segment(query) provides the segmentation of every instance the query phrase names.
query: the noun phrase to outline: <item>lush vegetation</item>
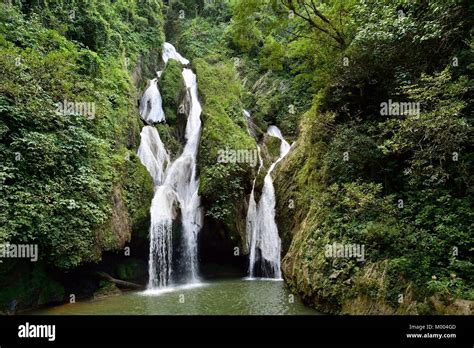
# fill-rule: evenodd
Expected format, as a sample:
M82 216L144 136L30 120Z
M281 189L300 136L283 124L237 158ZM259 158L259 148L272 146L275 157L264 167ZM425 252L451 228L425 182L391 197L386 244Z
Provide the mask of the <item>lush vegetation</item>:
M290 121L299 121L299 134L295 148L279 169L276 185L278 192L280 230L288 252L284 261L284 270L289 283L316 307L335 312L431 312L438 295L449 304L457 298L472 299L473 264L470 255L472 248L472 157L469 139L472 129L472 35L472 8L466 1L441 1L419 2L335 1L318 4L308 1L257 1L239 3L234 10L234 20L230 29L231 44L243 55L244 70L274 81L282 79L285 90L284 96L272 95L272 108L281 100L284 104L277 109L286 111L291 104L298 111L283 118L281 112L265 108L258 94L251 101L264 115L262 120L273 122L290 131ZM334 242L363 244L366 251L366 263L354 261L338 262L324 257L324 246ZM395 102L419 103L419 113L382 114L381 105L390 99ZM372 310L366 303L376 303ZM291 81L284 79L289 72ZM295 209L288 208L291 201Z
M225 30L230 19L231 9L226 2L214 2L210 4L199 3L194 7L194 1L174 2L167 14L167 25L168 33L180 52L190 60L198 78L199 93L203 106L202 120L203 124L199 154L200 192L206 212L206 230L210 230L211 238L224 235L220 241L231 246L245 247L245 216L246 212L245 201L256 168L247 163L223 163L218 161L219 153L226 150L245 151L256 151L256 142L247 132L247 122L243 114L244 89L235 65L230 58L225 36ZM226 249L221 244L218 248ZM231 249L227 254L232 255Z
M213 62L233 61L244 87L242 101L245 108L250 109L257 128L262 131L270 124L277 124L285 135L296 140L296 144L287 159L277 167L278 221L286 255L283 265L286 279L308 302L325 311L358 313L375 312L419 313L447 311L466 311L456 299L473 299L472 220L472 155L471 151L473 86L471 77L473 68L472 5L463 0L443 1L341 1L249 0L245 1L215 1L190 12L186 0L177 5L170 25L182 52ZM332 260L323 257L325 245L334 242L363 244L366 251L366 262ZM388 114L382 111L383 102L411 103L415 110ZM179 18L179 9L190 15L185 19Z
M100 260L103 251L121 249L135 232L146 235L151 188L150 178L135 155L141 125L136 111L137 87L142 89L161 65L159 54L165 35L192 64L198 78L203 124L199 156L200 193L206 213L204 235L219 235L212 247L242 246L245 252L246 199L256 170L247 163L218 163L218 152L224 150L256 150L255 140L249 135L243 109L250 110L266 163L277 155L279 142L263 136L266 128L275 123L295 146L274 172L277 195L277 220L283 244L283 270L286 281L307 303L323 311L338 313L464 313L474 299L473 278L472 118L473 110L473 4L466 0L407 1L349 0L314 1L306 0L177 0L164 7L160 1L94 1L83 3L26 1L0 6L0 64L2 75L0 86L0 192L0 242L39 243L41 261L31 282L23 278L0 295L3 304L16 289L30 297L40 298L42 303L62 297L62 289L56 282L47 280L48 266L66 270ZM180 152L184 134L182 65L170 60L159 82L168 123L157 125L161 137L173 156ZM364 245L366 260L326 258L325 246L334 242ZM58 111L58 102L94 102L95 114L71 115ZM1 282L14 278L16 264L2 263ZM136 264L120 265L119 276L131 280ZM257 181L257 195L262 186L263 171Z
M0 4L0 68L2 75L0 86L0 163L0 243L34 243L39 245L39 264L66 270L88 262L100 260L103 251L121 249L130 238L132 230L142 230L149 220L147 205L152 194L152 185L148 174L135 155L141 126L136 109L137 92L136 85L144 83L142 76L149 77L150 68L163 41L162 4L157 0L140 4L132 1L89 1L80 5L73 2L58 2L54 4L41 1L15 1L12 5ZM0 289L6 293L19 291L15 282L20 271L15 269L17 263L8 260L1 264L1 283L12 286ZM45 287L43 266L38 266L38 277L27 275L18 286L36 291ZM83 103L88 108L70 110L58 107L69 103ZM21 305L29 304L20 300Z
M177 60L169 60L164 69L159 82L159 88L161 92L163 109L166 116L166 123L156 125L162 140L167 150L173 158L178 156L182 149L182 145L184 141L185 127L186 129L185 105L183 102L185 95L185 86L182 74L182 66Z

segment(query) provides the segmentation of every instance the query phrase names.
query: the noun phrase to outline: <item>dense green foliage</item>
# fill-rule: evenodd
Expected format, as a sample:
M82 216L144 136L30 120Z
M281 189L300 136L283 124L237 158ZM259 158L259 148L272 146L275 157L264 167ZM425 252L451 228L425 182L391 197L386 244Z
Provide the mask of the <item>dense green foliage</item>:
M1 5L0 38L2 80L0 84L1 187L0 242L39 243L40 258L49 264L62 268L70 268L86 262L100 260L102 250L120 249L130 237L130 227L143 224L148 212L143 202L148 202L152 188L149 178L134 154L139 138L140 123L135 106L137 92L132 82L132 68L139 63L146 69L143 59L154 48L160 47L163 41L161 6L160 1L149 1L144 4L133 1L89 1L79 6L73 2L60 2L53 4L40 1ZM62 112L57 103L91 103L87 112ZM139 82L140 76L134 76L135 82Z
M159 87L162 98L162 104L166 119L166 123L155 125L167 150L171 155L173 159L180 154L184 141L184 137L186 125L186 113L185 106L183 102L185 95L185 86L182 74L182 66L178 61L171 59L167 63L159 80Z
M210 232L215 235L224 234L231 244L242 246L245 239L245 198L251 184L252 176L256 169L250 163L224 163L218 161L220 151L256 151L256 141L247 133L247 122L243 114L243 86L234 64L229 58L229 50L226 46L225 32L230 16L230 9L226 2L217 1L210 4L200 5L190 13L189 9L194 7L175 5L168 12L168 27L172 27L171 35L179 51L191 61L198 78L199 96L202 102L203 110L201 117L203 124L199 154L200 193L208 221L207 225L219 230ZM187 16L183 19L179 19L179 12L184 9Z
M235 203L244 199L245 185L250 182L250 175L253 169L249 163L218 163L219 150L231 149L236 151L240 150L255 151L255 141L247 134L245 120L242 112L243 107L239 99L240 93L240 86L231 63L216 63L212 65L201 59L195 59L196 72L199 77L199 91L205 105L202 117L204 125L201 138L201 145L199 155L199 162L201 186L200 192L208 202L207 206L207 214L232 226L238 217L235 211Z
M262 111L264 121L277 123L283 130L289 132L288 122L299 122L300 130L297 143L286 160L277 168L278 220L287 255L284 260L284 271L289 283L311 303L327 311L362 312L364 307L354 308L347 305L362 297L379 305L372 310L405 312L430 311L431 307L424 307L428 298L443 288L442 295L449 302L458 297L472 299L473 261L469 254L472 249L472 181L469 173L473 166L469 138L472 134L472 35L472 9L466 1L443 1L417 2L335 1L318 4L308 1L242 1L236 6L229 34L231 44L243 58L241 70L255 82L250 90L256 116ZM363 244L366 249L366 262L361 264L353 260L342 264L324 257L324 246L333 242ZM380 107L390 99L395 102L419 103L419 114L383 115ZM282 78L284 88L260 99L259 90L263 95L269 88L263 82L268 79L275 82ZM411 306L397 302L398 294L404 294ZM291 104L297 113L286 112ZM291 72L291 82L283 74ZM375 291L367 291L373 284Z
M429 312L433 310L432 295L440 296L450 304L457 298L472 298L473 264L469 254L472 249L472 182L469 173L472 168L471 144L468 137L472 135L472 5L463 0L441 1L345 1L248 0L244 1L216 1L191 7L187 1L182 1L169 11L168 32L173 35L181 51L190 57L221 65L223 61L232 61L244 86L242 97L244 107L250 110L259 133L271 124L277 124L286 136L298 140L289 156L277 168L276 187L278 195L277 216L286 256L283 265L287 280L307 301L324 310L335 312L384 312ZM366 262L333 262L324 257L324 246L331 242L363 244L366 249ZM413 103L416 112L382 113L382 104L391 102ZM218 82L208 79L208 69L198 69L198 77L206 84L220 84L225 74L219 75ZM275 144L265 142L271 155ZM207 169L202 169L206 189ZM407 300L398 302L401 293ZM207 93L201 83L202 95Z
M180 107L180 103L183 97L185 87L183 78L182 77L182 67L180 63L175 60L170 60L162 74L159 85L162 96L162 101L166 117L166 123L172 125L176 124ZM184 115L184 111L183 109L179 115Z
M163 28L180 53L190 59L198 79L203 124L199 154L200 193L206 214L205 233L221 234L233 245L245 246L246 199L256 170L248 163L219 163L219 151L256 150L255 140L249 135L243 109L250 110L266 164L278 154L279 141L262 136L268 126L275 123L295 145L274 172L277 197L277 220L283 247L283 273L289 285L311 305L332 313L434 313L459 305L458 300L473 300L473 260L472 135L474 47L473 34L474 5L466 0L340 0L322 1L298 0L177 0L165 7L158 1L89 1L82 3L32 1L0 6L0 70L3 76L0 85L0 242L39 243L41 261L30 284L24 278L1 294L0 301L32 283L32 296L54 299L62 294L61 286L46 278L43 267L73 268L86 262L99 260L103 251L120 249L130 238L131 230L146 234L152 184L135 154L141 124L136 114L137 84L141 89L159 67L159 49L164 41ZM182 102L185 91L180 63L170 60L159 81L167 122L156 126L164 143L174 157L182 150L185 122ZM364 245L365 260L325 257L325 246L334 242ZM94 115L72 115L58 112L58 101L94 102ZM138 264L131 263L118 268L122 278L132 279ZM257 182L257 196L265 174L262 170Z

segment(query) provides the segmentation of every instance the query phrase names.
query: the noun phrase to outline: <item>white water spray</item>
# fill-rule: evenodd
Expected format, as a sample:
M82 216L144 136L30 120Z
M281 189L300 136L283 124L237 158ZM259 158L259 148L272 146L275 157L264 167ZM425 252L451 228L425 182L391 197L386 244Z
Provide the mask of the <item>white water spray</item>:
M249 135L255 138L256 138L257 134L256 133L255 125L251 117L251 115L249 111L245 110L243 110L243 115L244 115L247 122L247 131Z
M142 131L143 150L138 152L140 157L154 179L156 187L154 196L150 210L151 216L150 239L149 276L148 288L152 289L165 287L171 284L173 277L173 220L177 218L179 208L181 221L182 235L182 253L180 262L182 267L182 276L187 284L199 282L197 253L198 235L202 225L202 211L198 194L199 181L196 171L196 162L201 130L201 122L200 117L202 110L198 95L196 76L191 69L184 68L182 73L187 91L185 101L189 107L185 138L186 142L183 152L174 162L170 163L169 158L160 140L161 146L157 144L156 135L153 136L153 146L147 146L147 135L153 131ZM163 50L163 59L165 63L170 59L175 59L184 64L189 64L188 60L182 57L171 44L165 42ZM164 172L162 171L165 162L169 164ZM161 179L155 181L155 176Z
M140 103L140 117L148 124L152 124L161 122L165 121L165 114L162 107L162 100L161 95L159 91L157 83L157 78L149 81L149 85L142 97Z
M173 45L169 43L165 42L163 46L162 58L166 65L169 59L174 59L178 61L182 64L184 65L188 65L190 61L183 57L178 53Z
M170 162L169 156L161 140L158 132L156 128L152 126L144 126L140 134L141 140L137 155L141 160L142 164L146 167L152 178L155 186L160 185L164 179L164 174L166 167Z
M280 130L275 126L270 126L267 131L268 135L279 138L281 141L279 158L270 167L265 177L263 189L258 205L256 204L254 196L255 182L255 178L250 198L247 216L247 234L249 242L250 255L249 262L249 275L252 279L257 274L264 278L270 278L281 279L281 270L280 266L281 252L281 242L275 220L275 212L276 198L271 174L275 167L288 153L291 147L283 137ZM262 166L262 161L258 171L259 172ZM259 265L260 269L255 269Z

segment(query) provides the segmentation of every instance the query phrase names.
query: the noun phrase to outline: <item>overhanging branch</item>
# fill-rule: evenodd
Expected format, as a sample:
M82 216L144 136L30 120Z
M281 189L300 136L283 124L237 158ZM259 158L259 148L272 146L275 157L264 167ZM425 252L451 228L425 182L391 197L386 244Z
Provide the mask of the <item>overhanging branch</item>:
M346 47L346 42L344 37L340 31L336 27L317 7L313 0L308 1L306 0L298 0L297 2L298 6L295 6L295 0L280 0L284 7L291 11L298 17L302 19L308 23L310 27L319 31L323 33L331 38L337 42L338 47L342 49ZM323 23L318 23L318 19Z

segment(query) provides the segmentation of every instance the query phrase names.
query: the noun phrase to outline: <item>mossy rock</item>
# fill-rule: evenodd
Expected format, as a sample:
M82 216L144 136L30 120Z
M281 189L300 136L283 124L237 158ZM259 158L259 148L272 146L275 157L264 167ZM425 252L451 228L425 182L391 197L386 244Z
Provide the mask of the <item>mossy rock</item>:
M272 162L275 162L280 156L280 150L281 140L277 138L273 137L266 137L265 142L266 148L267 146L267 151L271 158Z
M130 151L128 154L129 160L127 163L127 173L123 184L124 190L123 194L130 219L132 231L132 236L137 235L143 238L146 238L148 232L150 217L149 211L154 192L152 179L149 173L135 153Z
M44 265L40 263L33 265L24 261L17 261L5 260L4 263L13 263L13 268L8 271L0 274L0 281L3 285L0 289L0 312L9 313L14 313L19 310L34 308L46 304L61 302L64 297L64 288L58 281L54 280L46 269Z
M425 283L432 277L421 272L423 265L419 260L426 255L422 250L415 252L416 246L405 247L406 236L413 235L412 226L403 224L394 201L391 196L385 196L381 184L359 180L355 181L349 180L345 181L338 176L340 182L332 184L331 168L325 160L332 155L334 136L328 131L333 120L332 115L319 113L312 109L303 119L300 138L287 156L275 168L275 187L277 198L276 215L283 248L282 271L292 291L301 295L304 302L323 312L338 314L433 314L442 312L427 305L430 292ZM332 259L325 257L325 246L334 242L348 244L356 243L365 247L365 260L361 262L354 258ZM463 312L462 306L456 306L457 310ZM403 303L398 301L403 295ZM290 200L294 206L289 207Z
M170 59L167 64L159 81L159 86L166 117L166 123L170 125L176 125L178 121L178 117L182 117L183 114L179 112L185 91L185 84L182 75L182 64L173 59Z
M143 275L143 263L139 260L132 258L127 258L122 262L118 264L116 271L118 279L129 281L133 281L142 277Z
M94 294L94 298L97 299L112 296L117 296L122 294L122 291L116 287L118 286L111 282L106 280L102 280L99 284L99 288Z
M240 206L246 199L246 194L250 191L252 178L256 169L248 163L222 163L218 161L219 153L227 149L235 151L243 150L248 151L256 151L256 142L247 132L247 124L242 112L243 108L241 101L242 86L234 67L230 62L218 62L211 65L203 59L196 59L193 63L197 74L199 91L199 95L203 102L202 120L203 124L199 153L200 191L207 212L207 216L227 230L229 240L232 240L234 245L239 245L245 233L245 228L240 227L239 221L245 221L245 216L241 212L246 210Z
M177 127L162 123L155 125L156 130L157 129L161 139L172 160L178 157L182 151L183 147L183 143L181 141L181 132Z

